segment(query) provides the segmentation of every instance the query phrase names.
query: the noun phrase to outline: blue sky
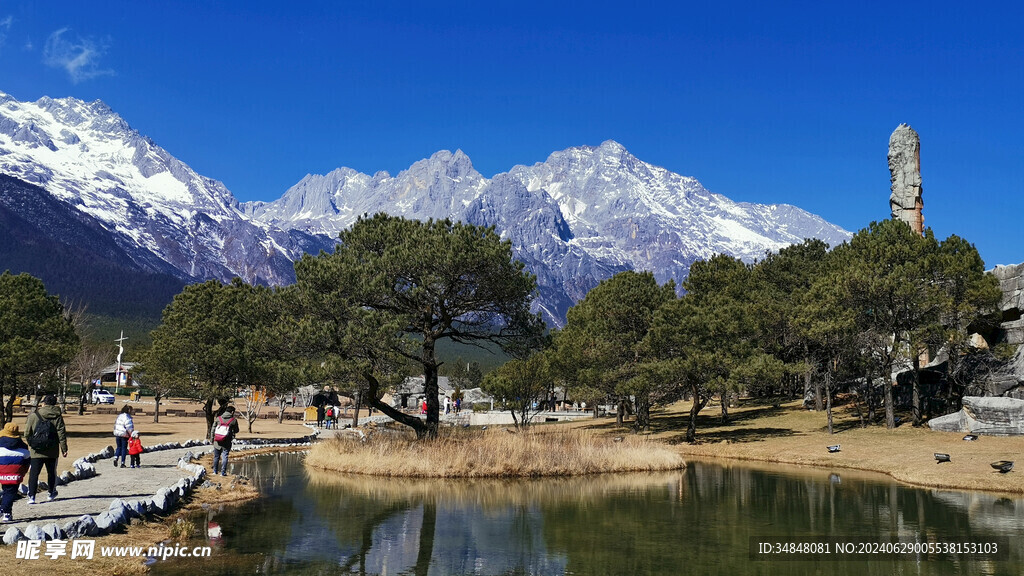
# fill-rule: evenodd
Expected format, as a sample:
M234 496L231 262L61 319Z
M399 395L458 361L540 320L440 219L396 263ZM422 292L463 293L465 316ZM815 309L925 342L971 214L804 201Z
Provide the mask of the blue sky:
M955 2L623 2L549 3L487 1L463 2L31 2L0 0L0 89L22 100L67 96L105 101L134 127L203 174L223 181L240 200L273 200L307 173L324 173L344 165L365 172L397 172L440 149L462 149L485 176L544 160L553 151L615 139L643 160L700 180L707 188L738 201L795 204L853 231L888 216L889 175L886 163L887 138L900 122L910 123L921 135L926 224L941 238L955 233L976 243L988 265L1024 262L1024 233L1019 223L1024 209L1024 40L1022 7Z

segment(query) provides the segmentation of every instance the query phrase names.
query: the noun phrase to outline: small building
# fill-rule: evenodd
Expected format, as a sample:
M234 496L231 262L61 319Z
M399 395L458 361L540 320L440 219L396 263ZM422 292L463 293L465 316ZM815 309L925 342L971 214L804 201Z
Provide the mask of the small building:
M134 376L134 368L139 363L131 362L122 362L120 365L120 372L118 372L118 364L112 364L102 369L99 383L102 388L109 389L116 389L122 387L135 387Z

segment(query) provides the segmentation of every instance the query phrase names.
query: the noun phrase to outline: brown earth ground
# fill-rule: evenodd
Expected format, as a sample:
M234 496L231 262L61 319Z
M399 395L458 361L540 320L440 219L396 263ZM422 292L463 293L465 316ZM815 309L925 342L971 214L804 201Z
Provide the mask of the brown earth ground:
M973 442L963 441L964 433L933 432L925 426L916 429L909 424L909 415L901 414L903 423L891 431L883 423L861 428L859 419L852 407L840 406L834 412L834 435L827 434L825 413L804 410L798 400L776 406L750 403L729 410L729 424L721 424L719 405L708 406L698 415L697 444L689 444L684 441L690 402L676 403L654 414L650 437L673 445L684 457L704 459L732 459L870 471L886 474L899 481L920 486L968 490L979 490L1018 494L1024 493L1024 480L1018 470L1003 475L991 468L990 463L1001 460L1023 460L1019 463L1024 469L1024 437L1005 437L983 436ZM615 425L614 417L585 420L566 425L607 435L622 435L625 429ZM936 452L950 454L951 462L938 464L933 456ZM826 446L841 444L840 452L828 453Z
M85 415L77 415L77 406L68 405L68 412L64 415L68 439L68 457L58 459L58 474L65 470L71 470L73 461L88 454L102 451L105 447L114 445L113 430L116 414L96 414L96 407L88 406ZM160 415L158 424L153 422L153 402L129 402L126 397L119 397L113 406L118 412L125 404L147 411L147 415L133 415L134 427L139 433L144 446L205 438L208 434L204 417ZM261 414L270 414L274 418L260 418L253 422L252 434L248 433L248 423L239 412L240 439L261 438L283 438L300 437L309 434L309 429L304 427L302 420L285 420L279 424L276 419L277 407L269 406L264 408ZM163 400L160 411L181 409L191 412L202 411L202 404L180 400ZM15 411L14 421L24 429L27 413ZM301 408L287 408L284 414L299 417L303 412ZM235 405L238 410L244 409L244 402ZM362 411L360 416L367 416L366 412Z

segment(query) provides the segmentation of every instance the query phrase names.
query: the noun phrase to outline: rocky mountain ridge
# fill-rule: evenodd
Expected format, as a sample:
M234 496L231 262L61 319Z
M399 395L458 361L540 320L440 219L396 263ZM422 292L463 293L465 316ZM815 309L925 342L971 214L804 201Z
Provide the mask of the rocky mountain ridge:
M303 178L276 201L239 203L222 183L197 173L137 131L102 102L44 98L27 104L0 92L0 173L37 186L99 223L140 268L163 272L170 269L182 280L240 277L251 282L282 285L293 280L292 262L302 254L332 248L334 236L364 214L383 212L414 219L446 218L495 227L512 245L515 253L537 277L540 288L536 306L552 324L562 324L567 309L601 281L624 269L652 270L660 281L684 279L692 262L722 251L749 261L810 236L835 244L850 237L848 232L794 206L738 203L708 191L696 180L641 161L616 142L570 148L532 166L516 166L489 179L478 173L463 151L440 151L394 176L382 171L370 176L348 168Z

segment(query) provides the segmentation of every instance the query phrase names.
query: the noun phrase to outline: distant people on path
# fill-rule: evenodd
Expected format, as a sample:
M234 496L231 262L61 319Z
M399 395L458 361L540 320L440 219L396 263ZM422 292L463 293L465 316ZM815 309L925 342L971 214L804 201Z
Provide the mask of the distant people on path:
M211 433L214 448L213 453L214 475L219 473L223 476L227 476L227 469L228 459L234 437L239 431L239 424L234 415L235 407L228 406L215 420Z
M126 468L125 462L128 455L128 441L134 431L134 426L131 406L125 405L122 409L115 422L113 433L116 442L116 446L113 459L113 464L116 468L120 457L120 468Z
M421 414L426 414L427 412L427 401L425 397L421 400L420 411Z
M0 496L0 522L11 522L13 503L16 497L22 480L29 468L30 460L30 455L28 447L22 440L19 426L12 422L8 422L0 433L0 486L2 486L2 496Z
M140 459L140 455L143 451L143 447L141 441L138 431L133 431L128 442L128 453L130 457L130 468L141 468Z
M445 415L449 415L451 408L451 401L449 397L445 396L444 401L444 411Z
M461 397L455 399L455 414L459 414L461 410L461 404L462 400Z
M328 405L325 410L325 429L333 429L335 421L337 417L337 408L333 406Z
M326 415L326 406L337 406L341 404L340 399L336 391L332 390L330 386L325 385L322 391L315 394L311 400L311 405L317 408L317 427L323 427Z
M47 480L49 501L55 500L58 494L56 488L56 466L59 455L66 457L68 452L65 423L60 408L56 406L56 397L51 394L44 397L41 407L29 414L25 428L25 436L30 452L30 462L28 486L28 504L35 504L40 470L45 466L47 473Z

